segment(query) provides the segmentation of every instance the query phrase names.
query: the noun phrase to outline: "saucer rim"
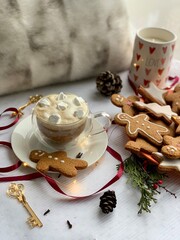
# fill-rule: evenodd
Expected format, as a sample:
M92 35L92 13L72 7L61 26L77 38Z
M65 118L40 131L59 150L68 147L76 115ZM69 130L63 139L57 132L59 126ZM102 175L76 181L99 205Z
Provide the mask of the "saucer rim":
M31 130L33 126L32 125L31 120L30 120L32 115L30 115L20 121L19 123L14 129L11 136L11 143L14 154L18 157L19 160L27 165L27 166L32 168L36 170L35 163L30 161L29 159L27 154L29 150L33 150L36 148L30 148L30 142L26 143L28 142L24 141L22 145L22 140L20 144L19 144L17 136L18 133L24 140L26 140L27 136ZM88 159L84 158L88 163L88 167L92 166L95 163L102 158L106 150L108 143L108 136L106 132L107 131L105 131L98 134L100 136L102 135L101 139L102 141L101 143L102 147L101 152L97 153L100 155L97 157L92 161L91 161ZM42 144L42 148L45 149L50 152L57 151L59 150L52 150L52 147L47 148L47 146L43 146ZM95 147L92 147L92 141L91 139L89 150L88 148L88 152L93 151L91 150ZM29 148L28 150L25 150L22 151L23 147L25 149L25 148L28 144ZM91 137L92 139L97 137L97 135L95 135ZM69 151L70 153L70 149L64 150L67 152L67 155ZM94 121L95 122L98 124L99 124L97 120L95 118ZM27 156L25 157L23 157L23 155L27 155ZM52 171L47 171L50 172L52 173ZM53 173L57 173L58 172L53 172ZM90 148L91 146L92 148L92 149ZM25 131L22 130L24 130L25 128ZM26 124L26 128L25 127Z

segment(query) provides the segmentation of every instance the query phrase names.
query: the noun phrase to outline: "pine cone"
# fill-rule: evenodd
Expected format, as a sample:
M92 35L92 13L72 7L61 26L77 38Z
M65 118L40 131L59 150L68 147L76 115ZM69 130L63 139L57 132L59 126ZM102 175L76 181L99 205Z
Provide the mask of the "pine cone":
M113 208L115 208L117 203L116 196L114 191L110 191L110 190L106 192L100 197L100 204L99 206L102 210L102 212L108 214L108 213L113 211Z
M119 75L111 73L110 71L106 71L99 74L99 75L96 79L96 86L98 91L102 94L106 96L111 96L112 94L120 92L122 88L122 81Z

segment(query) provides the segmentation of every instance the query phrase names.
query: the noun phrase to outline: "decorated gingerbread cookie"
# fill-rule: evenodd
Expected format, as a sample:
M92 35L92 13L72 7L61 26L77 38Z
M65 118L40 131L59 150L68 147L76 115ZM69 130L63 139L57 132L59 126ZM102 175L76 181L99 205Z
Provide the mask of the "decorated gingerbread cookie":
M169 131L167 128L157 124L150 122L149 119L148 115L144 114L139 114L133 117L127 114L123 113L119 114L118 113L115 117L115 122L120 125L125 126L126 126L126 130L127 134L131 139L135 139L140 136L147 139L147 140L156 145L159 146L162 144L163 139L162 135L166 135L170 132Z
M58 151L50 153L40 150L32 150L29 156L30 160L36 163L37 163L36 167L38 171L45 172L49 171L49 170L58 172L65 176L69 177L73 177L77 175L77 170L85 169L88 165L86 161L78 159L73 159L68 157L66 152L64 151Z
M111 97L111 102L116 106L122 108L122 112L129 114L131 116L133 116L139 112L133 107L133 102L140 100L138 96L130 96L126 98L123 96L119 94L113 94Z
M157 152L158 150L159 149L155 146L154 146L148 142L144 139L140 138L138 138L134 141L131 140L126 143L125 148L125 149L130 151L130 152L138 154L139 152L143 151L143 152L151 154L153 152Z
M138 108L138 109L142 111L145 110L146 112L151 114L157 118L163 119L166 123L171 124L172 122L171 118L172 116L176 116L177 114L170 109L172 108L168 105L166 105L162 106L156 103L146 103L139 101L137 101L132 104Z
M175 87L174 91L169 90L169 91L166 92L166 94L164 94L164 98L166 101L166 102L171 104L172 106L172 111L176 112L178 115L180 112L180 84L179 84Z
M167 172L178 171L179 173L180 169L180 160L178 159L171 159L164 156L163 156L159 165L158 166L158 170L162 172Z
M147 102L154 102L159 104L160 105L165 105L166 103L164 99L164 94L167 90L160 89L152 82L150 82L148 87L146 88L142 86L139 86L138 90L137 90L140 95L142 96L146 103Z
M168 158L175 159L176 159L180 158L180 136L176 137L166 136L164 136L164 140L163 143L165 144L161 149L161 153Z
M172 120L173 120L176 126L176 130L175 131L177 135L180 135L180 116L172 116Z
M158 88L153 82L150 82L149 86L146 88L142 86L139 87L137 91L138 91L138 93L142 96L146 103L147 102L154 102L159 104L160 105L164 105L166 104L165 100L163 96L164 94L167 90L163 90Z

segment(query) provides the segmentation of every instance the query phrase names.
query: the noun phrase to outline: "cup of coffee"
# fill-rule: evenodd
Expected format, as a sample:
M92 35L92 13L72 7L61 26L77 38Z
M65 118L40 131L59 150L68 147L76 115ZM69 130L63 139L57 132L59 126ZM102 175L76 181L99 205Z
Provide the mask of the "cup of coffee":
M161 28L156 28L150 27L148 28L144 28L137 31L135 39L133 54L132 60L128 77L131 84L135 89L141 85L144 87L148 87L150 82L153 82L157 87L161 88L165 87L171 63L173 56L176 41L177 37L174 33L168 30Z
M82 139L88 136L101 133L102 131L106 131L111 124L111 119L109 115L105 112L91 113L89 107L87 103L83 98L71 93L64 93L62 92L58 94L52 94L44 97L39 100L36 105L33 111L32 117L32 121L35 134L44 142L51 146L55 146L59 148L67 148L67 146L73 146ZM102 119L100 128L93 131L93 119L100 118Z

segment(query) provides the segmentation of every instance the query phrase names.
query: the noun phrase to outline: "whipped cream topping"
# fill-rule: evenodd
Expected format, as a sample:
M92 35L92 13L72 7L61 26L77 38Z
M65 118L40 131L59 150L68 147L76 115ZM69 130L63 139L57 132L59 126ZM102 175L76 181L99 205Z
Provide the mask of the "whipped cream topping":
M86 103L82 97L79 97L73 94L66 94L62 92L58 94L53 94L45 97L39 101L35 108L35 115L43 121L48 122L51 124L71 124L76 122L82 119L87 116L88 112L89 112L87 103Z

